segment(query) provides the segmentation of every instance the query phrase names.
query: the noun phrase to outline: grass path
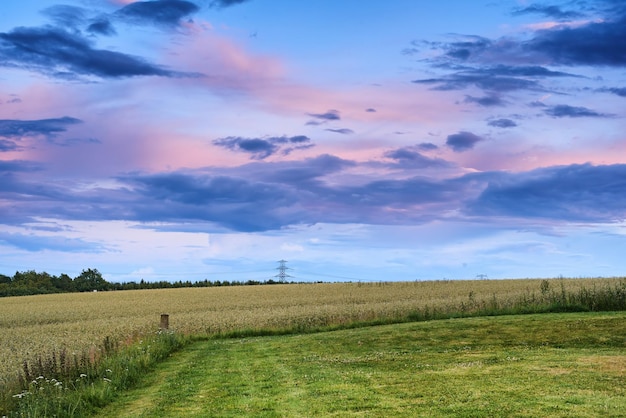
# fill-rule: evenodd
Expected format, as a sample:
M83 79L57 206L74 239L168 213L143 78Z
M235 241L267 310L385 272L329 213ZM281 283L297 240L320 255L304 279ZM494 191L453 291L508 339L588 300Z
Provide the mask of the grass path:
M102 411L101 417L241 417L367 416L372 417L407 416L519 417L526 416L559 417L626 417L626 313L579 314L557 314L457 319L364 328L306 335L209 340L195 343L172 357L144 380L142 387L128 392L114 404Z

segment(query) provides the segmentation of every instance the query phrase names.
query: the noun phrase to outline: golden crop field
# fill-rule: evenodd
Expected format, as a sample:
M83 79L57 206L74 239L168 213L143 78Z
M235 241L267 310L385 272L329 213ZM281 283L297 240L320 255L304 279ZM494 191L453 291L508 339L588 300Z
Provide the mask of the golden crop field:
M107 336L119 342L158 330L160 315L164 313L170 314L170 329L183 333L206 334L243 329L254 329L303 327L371 320L375 318L402 317L413 311L423 309L444 309L470 303L477 304L496 299L501 303L518 299L523 295L540 294L541 279L523 280L445 281L376 283L290 284L255 286L192 288L61 294L4 298L0 299L0 386L20 372L22 362L65 348L70 352L83 352L93 346L99 346ZM551 290L560 291L562 285L567 291L613 283L618 279L557 279L549 281Z

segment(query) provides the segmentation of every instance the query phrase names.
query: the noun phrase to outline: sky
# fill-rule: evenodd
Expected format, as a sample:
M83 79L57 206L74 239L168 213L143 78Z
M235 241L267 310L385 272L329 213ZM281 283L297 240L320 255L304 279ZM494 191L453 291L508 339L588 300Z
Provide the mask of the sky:
M24 0L2 3L0 22L0 274L31 270L76 276L84 269L97 268L108 281L269 280L277 274L278 260L287 260L288 274L296 281L378 281L492 278L624 276L626 269L626 5L623 0L443 0L439 1L281 0Z

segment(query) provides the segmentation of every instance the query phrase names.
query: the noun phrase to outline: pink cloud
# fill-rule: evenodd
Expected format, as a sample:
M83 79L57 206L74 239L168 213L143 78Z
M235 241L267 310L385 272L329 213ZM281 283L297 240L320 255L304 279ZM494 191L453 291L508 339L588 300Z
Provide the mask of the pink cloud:
M107 0L111 3L115 5L119 5L122 6L130 4L135 2L139 0Z
M284 76L285 72L282 62L274 57L259 55L253 55L234 42L218 35L212 30L209 24L189 24L185 26L192 32L183 45L177 47L175 51L177 65L183 65L187 71L200 73L205 76L200 80L204 85L219 92L227 93L232 92L242 92L254 90L260 83L271 83Z
M591 23L600 23L604 22L604 19L595 19L593 20L583 20L567 22L550 21L524 25L522 29L529 29L534 31L541 30L546 30L555 28L575 28L587 25Z
M81 139L92 138L99 140L99 144L85 142L72 147L63 147L38 140L36 148L23 151L20 158L34 158L40 161L54 161L57 170L108 175L135 169L154 171L185 167L194 168L213 165L231 166L246 163L248 157L211 146L211 139L232 135L254 137L305 134L312 138L316 147L276 158L296 159L327 153L359 161L379 159L386 149L432 140L442 146L438 157L452 160L464 166L479 169L506 167L507 161L512 169L548 161L543 151L522 160L516 159L530 145L521 143L517 150L481 147L480 151L459 155L449 154L443 145L446 135L468 128L465 124L476 120L476 115L468 112L468 107L455 104L456 93L436 91L404 81L389 80L376 85L317 86L294 81L304 78L279 57L251 52L245 45L219 35L206 23L188 23L189 32L180 44L176 42L158 62L169 62L173 70L206 74L197 78L174 78L152 77L117 80L100 84L46 84L36 81L19 91L14 88L7 91L18 93L22 102L0 108L6 119L39 119L68 116L84 120L83 124L72 126L64 137ZM337 108L342 119L320 127L306 125L311 113L322 113ZM341 135L325 131L326 127L352 129L354 135ZM442 132L439 138L429 138L429 132Z
M39 135L19 139L20 150L1 153L0 158L30 160L45 163L49 169L58 174L66 175L79 174L83 177L112 176L124 171L137 170L156 171L177 169L183 167L194 168L213 165L227 166L247 163L247 157L210 146L210 140L223 135L244 133L245 125L233 106L224 116L223 102L193 85L181 85L166 78L124 79L100 84L47 84L37 81L20 89L13 87L7 90L15 93L20 101L7 106L0 106L0 119L35 120L68 117L79 119L82 123L69 125L65 132L57 133L52 139ZM227 126L235 126L238 132L219 132L220 123L232 117ZM252 120L247 113L244 121Z
M176 46L174 50L169 51L175 58L177 70L199 73L204 77L179 79L177 82L192 86L203 86L213 93L236 101L239 97L251 106L290 116L305 115L311 112L323 112L333 108L340 109L342 119L365 122L403 121L410 123L438 120L449 116L453 100L447 102L445 93L429 91L416 86L392 81L386 86L369 85L352 87L318 86L304 84L294 80L301 79L283 59L275 56L253 53L242 44L218 35L207 22L186 23L190 34L183 43ZM365 111L374 108L375 112Z
M72 89L68 89L59 84L45 84L40 81L36 81L21 87L21 88L16 85L10 85L14 80L5 83L5 91L10 91L20 100L13 103L10 107L4 106L0 106L0 117L6 119L42 119L54 117L58 117L59 111L67 107L72 107L77 98Z
M477 152L467 153L456 157L455 161L462 166L480 171L500 170L525 171L547 166L591 163L598 165L623 164L623 156L626 152L626 137L621 140L617 137L604 146L599 147L591 141L575 148L548 144L542 145L532 144L522 138L515 139L511 138L497 143L492 142L487 146L483 147Z

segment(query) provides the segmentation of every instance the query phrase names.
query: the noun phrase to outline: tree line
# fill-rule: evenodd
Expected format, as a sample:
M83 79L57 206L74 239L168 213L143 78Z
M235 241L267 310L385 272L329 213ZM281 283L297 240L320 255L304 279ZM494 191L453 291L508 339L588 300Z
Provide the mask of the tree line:
M11 277L0 273L0 297L59 293L105 291L126 290L196 287L230 286L249 285L272 284L283 283L275 280L260 281L250 280L242 282L238 281L213 281L205 280L192 282L188 281L168 281L148 282L142 279L138 282L133 281L121 283L110 282L104 279L101 273L96 269L84 269L77 277L73 278L64 273L58 276L32 270L21 272L17 272Z

